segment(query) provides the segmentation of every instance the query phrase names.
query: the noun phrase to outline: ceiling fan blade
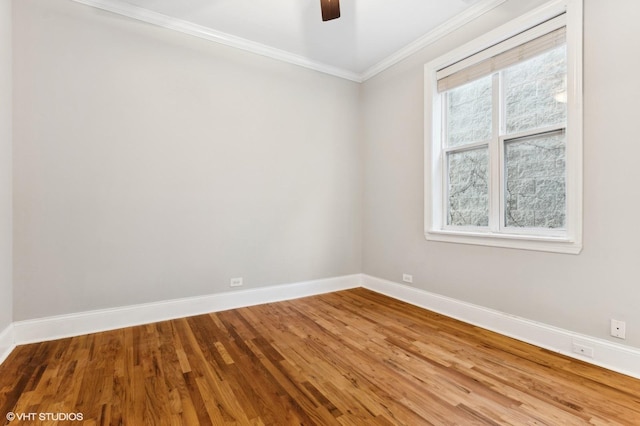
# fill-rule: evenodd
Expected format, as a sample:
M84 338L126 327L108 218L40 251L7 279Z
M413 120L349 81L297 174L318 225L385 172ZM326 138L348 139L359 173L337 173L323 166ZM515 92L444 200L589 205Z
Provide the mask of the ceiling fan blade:
M322 21L326 21L338 18L340 17L340 11L339 0L320 0L321 4L322 16Z

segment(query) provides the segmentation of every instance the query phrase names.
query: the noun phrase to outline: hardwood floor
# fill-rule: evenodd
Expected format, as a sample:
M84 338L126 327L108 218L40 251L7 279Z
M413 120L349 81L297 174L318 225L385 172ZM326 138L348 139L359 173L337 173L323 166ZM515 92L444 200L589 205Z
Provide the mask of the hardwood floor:
M361 289L352 290L234 310L19 347L10 356L0 368L0 419L7 413L81 413L83 421L59 424L114 425L245 425L445 425L498 424L521 425L640 425L640 380L617 374ZM14 420L10 425L42 423Z

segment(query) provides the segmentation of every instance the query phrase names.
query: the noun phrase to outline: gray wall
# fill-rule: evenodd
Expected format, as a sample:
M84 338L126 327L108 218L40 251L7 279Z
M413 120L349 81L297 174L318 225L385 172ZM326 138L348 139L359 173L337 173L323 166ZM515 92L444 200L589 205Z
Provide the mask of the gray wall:
M12 213L12 99L12 38L11 1L0 1L0 334L12 321Z
M15 230L14 264L15 320L19 320L227 291L231 277L243 277L247 288L337 276L361 272L361 161L358 84L142 23L65 0L22 0L14 2Z
M63 0L22 0L14 2L14 320L226 291L230 277L244 276L247 288L362 272L395 281L410 272L418 288L608 340L609 318L627 320L628 339L622 343L640 347L640 264L635 240L640 238L637 218L640 146L636 136L639 55L640 4L632 0L619 0L614 7L598 0L585 0L585 111L584 250L579 256L430 242L423 235L423 64L544 1L511 1L361 85L143 24ZM10 92L8 66L0 67L1 94ZM5 166L9 125L3 125L0 158ZM10 224L9 200L0 201L2 225ZM0 281L1 301L12 291L7 280ZM0 315L0 330L12 306ZM11 116L0 104L0 120ZM11 259L3 245L0 260Z
M423 65L432 59L524 12L543 1L511 1L365 83L363 87L364 144L363 271L367 274L399 282L403 273L413 274L416 287L508 313L593 336L640 347L640 251L637 246L640 235L640 227L637 212L640 207L640 147L637 134L640 56L636 54L640 49L640 3L635 0L623 0L613 3L596 0L585 0L584 39L584 119L584 251L579 255L566 255L425 241L423 233ZM627 341L609 337L609 318L627 320Z

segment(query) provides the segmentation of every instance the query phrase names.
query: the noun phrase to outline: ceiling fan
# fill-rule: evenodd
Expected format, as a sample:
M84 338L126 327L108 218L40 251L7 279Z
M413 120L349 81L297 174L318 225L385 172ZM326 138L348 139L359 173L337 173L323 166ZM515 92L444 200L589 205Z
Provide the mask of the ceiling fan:
M320 0L321 4L322 16L322 21L327 21L341 17L340 16L340 11L339 0Z

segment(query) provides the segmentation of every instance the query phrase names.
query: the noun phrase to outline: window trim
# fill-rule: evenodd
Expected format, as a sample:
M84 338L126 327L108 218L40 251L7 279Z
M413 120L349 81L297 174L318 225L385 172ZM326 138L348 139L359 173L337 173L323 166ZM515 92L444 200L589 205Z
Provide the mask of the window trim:
M425 65L425 109L424 113L425 133L425 236L427 240L551 252L578 254L582 249L582 161L582 137L583 129L582 106L582 40L583 0L554 0L432 61ZM526 234L521 231L508 233L499 227L475 228L447 227L443 209L445 193L443 183L444 175L440 144L443 122L435 119L434 111L442 111L441 98L438 94L436 72L505 41L517 36L527 30L548 21L562 14L566 14L562 25L566 25L567 65L567 90L568 94L566 132L566 231L561 237L552 232L537 232L533 234ZM502 172L499 167L490 167L489 176L492 186L494 179L500 179ZM490 195L490 209L500 209L500 193ZM490 160L496 156L504 153L490 153ZM503 146L503 141L498 145Z

